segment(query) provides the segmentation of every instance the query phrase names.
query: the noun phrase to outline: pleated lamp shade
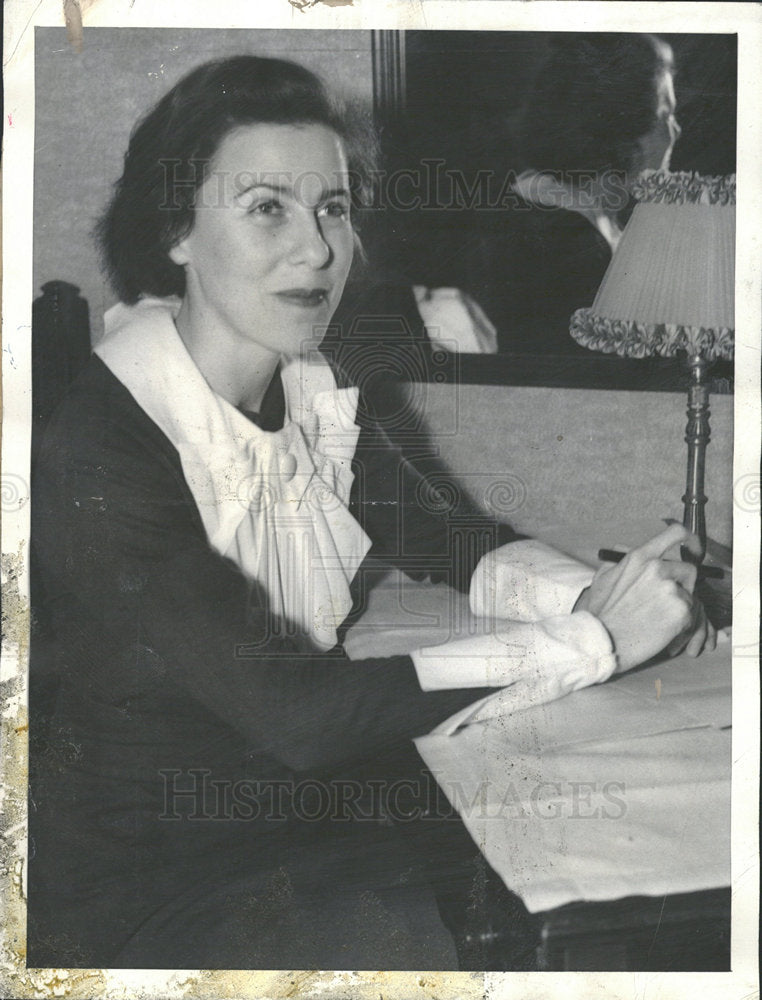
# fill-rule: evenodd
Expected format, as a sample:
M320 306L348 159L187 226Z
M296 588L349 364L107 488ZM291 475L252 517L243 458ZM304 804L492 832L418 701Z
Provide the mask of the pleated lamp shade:
M733 358L734 322L735 177L704 177L694 174L657 171L642 174L633 189L637 203L591 308L575 311L569 331L577 342L590 349L631 357L672 356L681 352L708 360Z

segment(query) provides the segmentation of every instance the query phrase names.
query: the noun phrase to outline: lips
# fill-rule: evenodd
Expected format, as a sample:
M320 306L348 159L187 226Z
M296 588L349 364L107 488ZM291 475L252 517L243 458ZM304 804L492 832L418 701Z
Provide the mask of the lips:
M319 307L327 303L328 299L328 289L320 287L321 288L293 288L280 291L275 293L277 298L287 303L301 308L310 309Z

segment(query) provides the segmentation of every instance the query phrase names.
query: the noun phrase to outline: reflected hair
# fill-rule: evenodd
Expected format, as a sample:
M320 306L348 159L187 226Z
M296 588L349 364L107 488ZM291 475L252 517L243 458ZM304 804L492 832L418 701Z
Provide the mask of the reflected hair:
M105 271L119 299L131 305L144 295L181 296L185 293L185 271L171 260L168 252L192 230L197 192L207 178L211 162L223 139L237 127L256 124L322 125L334 131L342 141L347 156L355 231L358 213L370 203L378 142L367 116L330 96L320 78L304 67L286 60L249 56L240 56L206 63L187 74L139 121L132 133L125 158L123 173L95 230Z
M626 173L635 160L639 141L655 125L657 108L657 84L663 74L674 70L672 49L664 40L649 34L612 33L564 33L553 36L548 56L540 68L519 120L519 147L524 167L548 173L560 179L576 172L600 174L607 170Z

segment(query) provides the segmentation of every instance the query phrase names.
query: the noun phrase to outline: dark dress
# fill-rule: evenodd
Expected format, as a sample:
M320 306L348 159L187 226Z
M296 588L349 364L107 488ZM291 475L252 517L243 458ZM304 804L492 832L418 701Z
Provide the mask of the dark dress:
M583 215L564 209L534 205L517 197L509 212L501 214L500 224L478 241L478 260L471 265L472 293L497 328L499 351L589 356L589 352L577 345L569 334L570 317L576 309L591 306L611 258L610 246L598 231Z
M371 773L388 784L401 775L423 782L411 798L420 806L432 791L410 741L480 695L478 690L422 693L411 658L403 655L351 663L339 646L323 655L309 654L269 619L264 599L233 563L211 550L175 448L101 361L94 357L48 426L34 474L32 543L37 587L32 649L28 962L33 966L296 967L397 967L391 942L382 966L375 951L338 947L339 916L353 929L384 915L360 914L370 888L382 900L429 878L401 843ZM417 476L368 419L358 441L352 511L374 542L373 554L407 570L465 588L481 551L517 536L480 518L464 523L421 510ZM58 685L53 712L37 692L52 677ZM363 569L355 579L356 615L362 609ZM277 419L262 413L263 426L278 426ZM267 405L283 405L276 390ZM326 804L325 789L341 800Z

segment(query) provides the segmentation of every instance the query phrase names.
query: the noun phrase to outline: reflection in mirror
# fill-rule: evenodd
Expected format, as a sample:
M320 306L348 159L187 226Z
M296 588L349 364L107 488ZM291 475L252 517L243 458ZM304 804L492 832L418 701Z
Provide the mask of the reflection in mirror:
M630 186L641 169L661 168L721 176L735 171L736 37L729 35L663 35L584 33L418 31L374 33L374 94L385 162L364 236L373 267L349 291L336 321L345 341L358 315L367 324L375 314L408 326L417 355L429 339L460 360L434 367L441 379L457 376L465 381L620 388L679 389L685 384L680 364L666 359L637 360L599 356L577 345L569 334L569 320L576 308L590 306L632 210ZM713 369L714 391L729 391L733 365L722 361Z

